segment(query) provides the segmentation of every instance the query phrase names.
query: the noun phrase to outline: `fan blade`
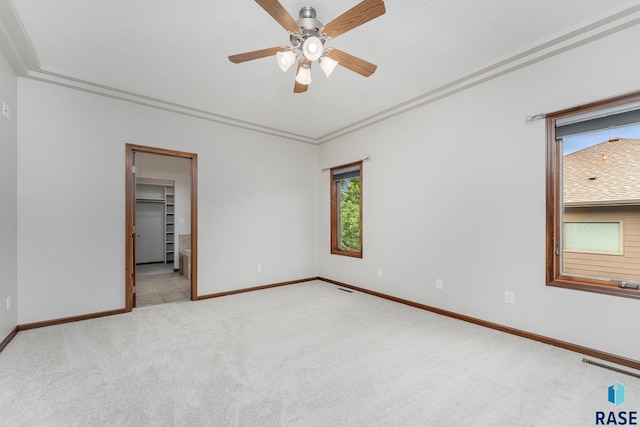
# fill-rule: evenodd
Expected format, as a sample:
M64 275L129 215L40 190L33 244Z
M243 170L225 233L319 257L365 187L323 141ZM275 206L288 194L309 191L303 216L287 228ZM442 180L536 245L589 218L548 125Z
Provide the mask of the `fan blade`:
M329 38L334 38L363 24L382 15L386 12L385 6L383 0L365 0L360 3L343 14L326 24L323 31Z
M294 89L294 93L302 93L307 91L308 89L308 85L304 85L299 83L295 80ZM296 77L298 72L302 65L299 61L296 72ZM309 65L311 68L311 63Z
M286 30L290 32L297 32L300 28L296 21L287 11L277 0L256 0L257 3L270 15Z
M342 66L363 76L368 77L376 71L377 67L376 65L366 61L342 51L336 49L332 49L327 55L331 59L338 61L338 65Z
M295 81L294 88L294 93L302 93L307 91L308 89L308 85L303 85Z
M273 47L271 48L254 51L233 55L228 57L231 62L236 63L241 63L269 56L272 56L281 51L285 51L288 49L285 47Z

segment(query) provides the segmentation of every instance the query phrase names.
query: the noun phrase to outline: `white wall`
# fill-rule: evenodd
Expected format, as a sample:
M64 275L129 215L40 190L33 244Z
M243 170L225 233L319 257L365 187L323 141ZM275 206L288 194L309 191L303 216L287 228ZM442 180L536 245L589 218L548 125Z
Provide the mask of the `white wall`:
M298 143L26 79L18 79L18 236L18 324L124 308L124 146L125 142L198 153L199 166L199 291L200 295L318 275L637 360L640 356L640 342L630 333L615 331L616 325L635 325L640 319L637 300L545 287L545 123L524 124L525 115L549 112L639 89L635 40L640 39L640 28L634 27L598 40L318 147ZM329 255L329 212L328 175L319 169L369 156L373 159L364 165L364 260ZM6 122L2 128L2 191L14 200L14 144L5 145ZM9 272L0 292L12 292L11 256L15 256L12 233L0 245ZM15 97L11 82L15 78L3 62L2 94ZM2 206L0 216L10 224L15 223L15 210ZM504 304L504 290L515 291L515 305ZM0 317L0 328L11 328L16 319ZM435 290L435 278L444 279L444 290ZM383 268L384 278L376 277L377 268ZM257 263L262 264L262 273L255 272Z
M210 122L35 81L18 78L19 105L18 190L18 294L20 301L18 320L19 324L123 308L125 304L125 143L136 144L198 153L199 295L308 277L317 275L317 147ZM262 273L255 272L257 263L262 263Z
M17 326L17 223L17 146L17 80L16 75L4 56L0 52L0 109L3 101L10 107L10 121L0 116L0 274L0 342ZM12 308L6 311L6 297L12 298Z
M562 289L545 286L545 120L526 125L524 117L537 113L551 112L640 89L639 73L640 58L634 54L640 35L640 27L634 27L506 75L321 146L319 159L320 167L333 166L371 156L363 168L363 196L364 258L360 260L329 254L329 179L326 173L320 175L320 276L470 316L638 360L640 356L640 341L629 326L640 323L639 300ZM515 291L515 305L504 304L504 290ZM435 290L436 277L444 280L444 290ZM377 268L383 268L383 278L377 278Z
M191 160L189 159L140 152L136 154L136 161L137 177L170 180L174 181L175 221L174 268L178 268L179 247L178 246L178 235L191 233L190 205L191 201ZM181 224L180 219L184 220Z

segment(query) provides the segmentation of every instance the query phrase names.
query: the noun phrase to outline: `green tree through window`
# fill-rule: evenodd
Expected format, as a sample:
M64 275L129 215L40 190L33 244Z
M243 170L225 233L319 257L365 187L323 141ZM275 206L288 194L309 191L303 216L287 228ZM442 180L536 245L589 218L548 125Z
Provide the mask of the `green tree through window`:
M362 161L331 169L331 253L341 255L362 258L362 206L361 202L362 188Z
M351 178L340 181L341 192L340 193L340 249L348 251L361 250L360 221L360 177L356 178Z

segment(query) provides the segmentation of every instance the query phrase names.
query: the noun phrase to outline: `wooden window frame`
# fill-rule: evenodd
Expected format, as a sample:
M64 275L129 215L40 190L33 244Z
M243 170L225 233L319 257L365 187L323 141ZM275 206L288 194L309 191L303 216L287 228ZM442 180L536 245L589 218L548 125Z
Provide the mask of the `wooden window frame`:
M561 256L556 253L556 246L562 251L561 231L563 224L561 200L562 185L561 172L562 153L560 144L556 143L556 120L565 117L616 106L622 104L640 101L640 91L631 94L617 97L584 105L552 113L546 115L546 254L546 285L550 286L630 298L640 299L640 290L620 288L616 282L591 278L585 278L563 275L561 269Z
M330 177L331 219L330 223L331 233L331 254L351 257L356 258L363 258L363 197L363 161L360 161L338 166L330 169ZM360 183L360 249L349 251L341 249L339 243L340 230L339 211L339 200L340 194L337 182L334 181L334 171L346 168L359 165Z

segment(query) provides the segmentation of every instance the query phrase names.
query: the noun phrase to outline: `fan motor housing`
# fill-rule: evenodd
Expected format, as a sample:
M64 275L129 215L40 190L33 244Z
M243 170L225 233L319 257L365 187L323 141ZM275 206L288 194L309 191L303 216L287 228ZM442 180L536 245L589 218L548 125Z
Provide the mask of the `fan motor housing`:
M316 11L313 7L309 6L302 7L299 13L300 18L310 18L315 19L317 15L316 16Z
M309 6L305 6L300 10L299 14L300 18L297 23L303 31L303 35L307 31L313 31L317 34L312 34L317 36L321 28L323 28L323 24L319 21L315 19L317 15L315 9Z

